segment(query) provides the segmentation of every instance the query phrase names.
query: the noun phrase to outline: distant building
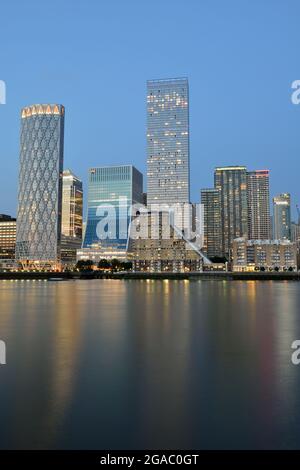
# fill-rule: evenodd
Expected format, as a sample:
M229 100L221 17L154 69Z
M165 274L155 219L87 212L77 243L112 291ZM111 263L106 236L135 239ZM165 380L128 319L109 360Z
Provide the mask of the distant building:
M269 182L269 170L258 170L254 171L251 171L247 173L248 221L248 239L254 239L261 240L265 239L269 240L271 238L270 221L270 205Z
M273 215L270 215L270 239L273 240L274 238L274 234L273 219Z
M248 240L245 238L240 238L233 241L233 271L248 271L261 270L276 271L297 270L297 248L295 243L292 243L288 240Z
M78 178L68 169L63 171L62 211L62 229L61 252L61 260L64 265L71 265L76 263L76 250L80 248L82 243L83 219L82 213L83 211L83 196L82 181Z
M126 252L128 237L128 229L131 218L129 211L130 207L135 204L142 204L143 198L143 176L133 165L122 165L120 166L109 166L94 168L90 168L89 173L88 204L87 224L82 248L86 249L89 248L106 251L121 252Z
M291 241L294 242L300 242L300 227L299 223L292 222L291 225Z
M273 224L274 226L273 231L273 235L275 239L281 240L285 239L290 240L291 238L291 199L289 193L283 193L273 198Z
M165 203L169 204L190 202L189 161L189 95L188 80L184 77L174 79L148 80L147 85L147 204Z
M231 166L229 167L219 167L215 169L215 189L220 190L221 206L221 245L222 255L230 259L232 255L232 246L234 238L243 237L247 237L248 233L248 216L247 193L247 169L243 166Z
M0 214L0 265L5 260L13 260L15 257L16 231L16 219L8 215Z
M16 260L20 262L24 268L33 268L60 269L61 229L62 192L63 153L64 137L64 120L65 110L62 105L54 104L37 104L22 109L21 113L20 166L16 246Z
M142 202L144 206L147 206L147 194L145 191L142 195Z
M209 258L218 257L222 257L221 234L221 193L219 189L208 189L201 189L201 203L203 207L204 243L203 251Z

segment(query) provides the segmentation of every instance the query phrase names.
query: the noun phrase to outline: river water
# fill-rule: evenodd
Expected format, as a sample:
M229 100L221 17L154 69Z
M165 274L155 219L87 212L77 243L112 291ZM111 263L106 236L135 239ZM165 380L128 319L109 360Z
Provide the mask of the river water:
M0 365L0 448L5 449L272 449L300 448L300 367L291 363L291 343L300 337L300 284L296 282L265 281L143 280L76 280L59 282L37 281L0 281L0 339L6 342L6 365Z

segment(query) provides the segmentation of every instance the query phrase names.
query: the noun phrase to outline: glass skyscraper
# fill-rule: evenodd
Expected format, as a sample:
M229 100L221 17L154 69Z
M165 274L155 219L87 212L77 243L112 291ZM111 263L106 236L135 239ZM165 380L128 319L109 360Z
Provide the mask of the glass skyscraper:
M89 169L88 205L87 222L83 244L83 248L91 248L97 246L101 248L112 248L116 250L126 251L128 235L128 229L130 221L129 207L134 204L142 204L143 200L143 176L133 165L124 165L120 166L107 166ZM99 233L99 227L103 228L106 231Z
M286 239L291 240L291 199L289 193L283 193L273 198L273 222L274 226L273 231L273 235L275 240L279 240Z
M188 80L184 78L175 78L177 79L151 80L147 82L147 204L154 204L164 203L169 204L190 202L189 161L189 95Z
M221 239L222 255L231 258L233 241L236 238L247 237L248 233L248 217L247 194L247 169L243 166L231 166L229 167L219 167L215 169L215 189L220 190L221 206Z
M16 246L16 259L27 267L43 266L53 268L58 267L60 262L62 191L63 154L64 136L64 120L65 110L63 106L58 104L37 104L22 109L21 116L20 162Z

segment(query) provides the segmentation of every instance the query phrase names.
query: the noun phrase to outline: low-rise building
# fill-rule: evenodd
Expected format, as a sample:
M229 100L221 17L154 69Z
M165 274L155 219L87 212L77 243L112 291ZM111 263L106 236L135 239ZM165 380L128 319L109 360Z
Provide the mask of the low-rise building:
M127 253L123 251L118 249L114 246L110 247L106 245L101 247L100 243L95 245L88 248L81 248L77 250L77 255L76 257L77 261L86 261L91 260L96 266L100 260L104 259L109 260L116 259L123 262L128 260Z
M203 263L212 264L199 249L196 243L194 243L185 236L184 230L178 229L176 225L171 223L170 217L170 213L161 211L157 212L146 211L137 215L133 220L130 229L130 236L128 244L128 254L133 266L133 271L164 272L175 272L202 271L203 267Z
M0 214L0 262L4 262L6 260L13 260L15 257L16 235L16 219L8 215Z
M287 240L248 240L245 238L239 238L234 240L233 245L233 271L252 271L259 270L278 271L297 270L297 245Z

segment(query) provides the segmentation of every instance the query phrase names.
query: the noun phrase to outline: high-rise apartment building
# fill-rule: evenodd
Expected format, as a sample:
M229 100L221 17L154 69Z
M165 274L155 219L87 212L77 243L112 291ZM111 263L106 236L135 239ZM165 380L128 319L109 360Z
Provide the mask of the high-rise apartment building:
M16 259L24 266L29 268L41 266L53 269L59 267L60 263L62 192L63 154L64 136L64 122L65 108L58 104L37 104L22 109L21 116L20 163L17 224Z
M247 169L243 166L232 166L228 167L219 167L215 169L215 189L220 190L221 206L221 239L222 255L231 258L232 254L232 245L235 238L243 237L248 235L248 217L247 194Z
M208 189L201 189L201 202L203 209L203 229L204 235L203 239L204 243L203 247L203 251L209 258L218 257L222 256L221 237L221 194L219 189L210 188Z
M271 238L270 221L270 205L269 182L269 170L257 170L255 171L251 171L247 173L247 186L248 208L248 238L252 240L262 240Z
M150 80L147 83L147 205L164 203L169 204L190 202L189 161L189 95L188 80L184 78L175 78L177 79Z
M131 215L128 209L134 204L143 204L143 176L133 165L123 165L119 166L108 166L89 169L88 206L87 223L83 245L83 249L88 249L97 247L103 250L113 251L117 250L126 251L128 236L128 229Z
M273 231L274 239L279 240L285 239L290 240L291 238L291 201L290 194L286 193L281 194L273 198Z

